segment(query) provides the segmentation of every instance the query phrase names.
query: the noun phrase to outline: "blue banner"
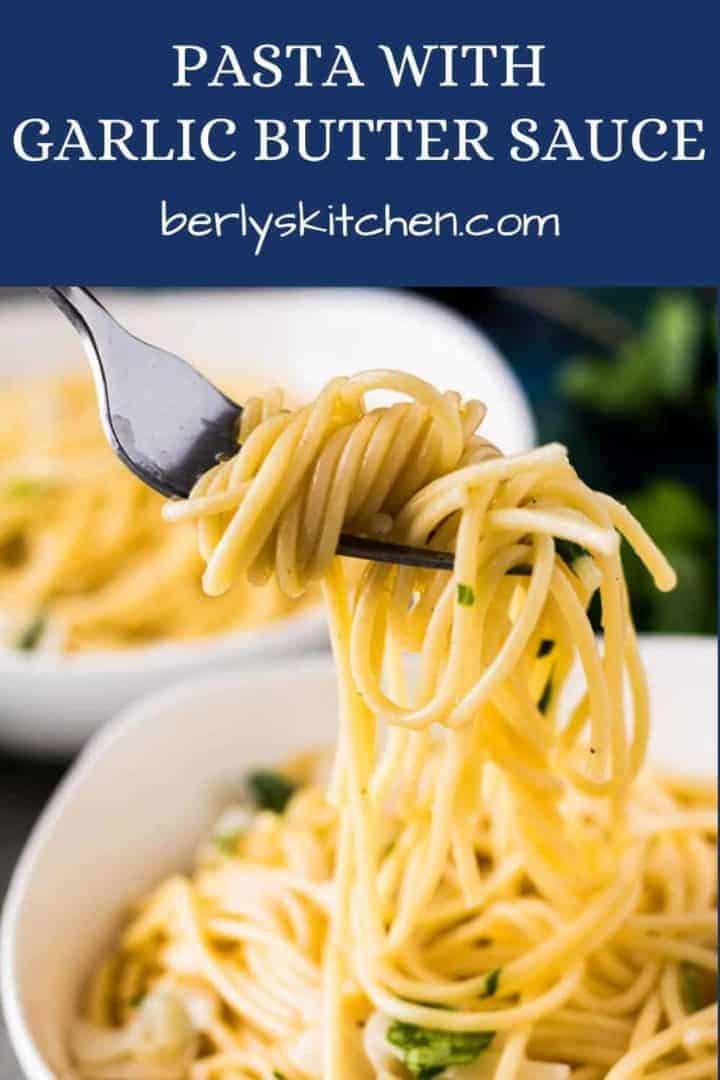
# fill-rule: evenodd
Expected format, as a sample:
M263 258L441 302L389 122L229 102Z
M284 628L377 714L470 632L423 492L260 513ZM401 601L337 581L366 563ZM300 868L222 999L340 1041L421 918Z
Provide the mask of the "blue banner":
M353 7L133 3L112 8L75 6L72 12L20 4L6 10L0 93L0 178L4 200L1 279L7 285L67 280L108 284L376 284L715 283L719 278L717 46L720 12L716 2L689 0L680 7L612 0L602 5L518 3L488 6L446 3L424 13L411 3L368 3Z

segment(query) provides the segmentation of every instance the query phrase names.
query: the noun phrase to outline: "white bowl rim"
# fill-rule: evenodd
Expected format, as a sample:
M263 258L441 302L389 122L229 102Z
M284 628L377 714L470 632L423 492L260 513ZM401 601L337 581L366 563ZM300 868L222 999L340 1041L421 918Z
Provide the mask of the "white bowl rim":
M182 641L165 641L150 645L114 650L89 650L72 653L39 650L25 652L0 643L0 678L4 671L13 674L61 674L72 680L92 675L115 674L131 669L151 672L187 662L202 661L205 656L220 660L243 662L246 655L250 660L270 647L290 650L311 640L321 641L325 623L322 605L319 600L292 612L270 619L266 623Z

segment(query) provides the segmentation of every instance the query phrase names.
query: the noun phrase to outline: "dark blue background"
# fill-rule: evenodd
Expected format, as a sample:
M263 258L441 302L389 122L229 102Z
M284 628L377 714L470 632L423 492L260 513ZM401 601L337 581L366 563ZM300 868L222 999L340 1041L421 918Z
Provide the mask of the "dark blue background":
M133 2L62 6L13 3L5 8L0 76L0 186L3 194L0 281L9 285L70 280L96 284L313 283L481 284L530 283L713 283L720 277L717 50L720 10L717 0L687 0L681 5L612 0L599 4L554 3L436 4L429 12L410 2L321 5ZM253 116L475 116L489 120L498 144L513 116L564 117L578 128L583 117L703 117L707 161L649 165L629 157L618 163L512 163L505 153L493 163L350 163L253 163L254 134L246 155L232 163L23 163L14 157L9 139L17 121L37 114L55 122L72 115L89 125L97 117L233 116L251 133ZM176 208L233 210L243 200L260 210L279 209L302 198L314 206L347 199L357 210L390 201L402 212L439 206L463 212L520 210L562 213L560 239L276 240L256 259L247 240L162 239L158 233L159 202L164 196ZM212 47L226 40L243 55L258 41L348 43L368 85L365 89L303 90L284 84L274 90L174 89L173 42L197 42ZM404 42L545 43L544 89L392 89L376 48L377 41L398 45Z

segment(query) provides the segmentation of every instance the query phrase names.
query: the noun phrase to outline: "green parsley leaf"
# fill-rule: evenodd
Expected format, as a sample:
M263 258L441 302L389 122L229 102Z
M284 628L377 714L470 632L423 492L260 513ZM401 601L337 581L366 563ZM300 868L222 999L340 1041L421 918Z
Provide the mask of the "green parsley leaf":
M129 1002L129 1006L134 1009L138 1008L144 1001L146 996L145 992L139 992L131 998Z
M38 645L45 630L47 621L44 614L38 612L21 632L15 641L14 646L17 650L24 651L33 651Z
M450 1032L427 1028L394 1020L388 1027L386 1038L388 1042L400 1051L401 1060L410 1074L420 1080L429 1080L451 1066L473 1063L482 1051L489 1047L494 1037L494 1032Z
M464 606L472 606L475 602L475 593L473 589L470 585L462 583L458 583L457 588L457 599L458 603Z
M274 1069L272 1074L275 1080L286 1080L285 1074L278 1070Z
M218 851L225 855L235 855L237 848L237 844L241 833L236 831L231 833L221 833L214 836L213 841Z
M548 678L543 689L540 697L537 703L537 707L541 713L545 714L549 707L552 698L553 686L552 673Z
M501 972L501 968L496 968L489 972L489 973L486 977L484 991L479 995L483 999L493 997L497 992L499 984Z
M542 658L550 654L554 648L555 642L551 639L542 639L537 650L537 658Z
M259 810L268 810L279 814L283 813L289 801L296 789L296 785L287 777L281 773L273 770L257 770L247 775L246 784L251 798Z
M700 971L693 963L683 963L680 967L680 985L683 1002L687 1011L690 1013L698 1012L702 1006L702 996L700 982Z
M19 500L42 496L46 494L50 489L50 483L45 479L33 477L19 477L10 480L4 488L2 494L7 498L13 500Z

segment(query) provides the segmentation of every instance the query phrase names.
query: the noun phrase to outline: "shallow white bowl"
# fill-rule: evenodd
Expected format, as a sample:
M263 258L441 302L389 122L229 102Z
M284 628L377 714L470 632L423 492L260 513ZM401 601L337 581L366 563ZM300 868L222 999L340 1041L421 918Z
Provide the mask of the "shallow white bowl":
M508 453L527 449L534 442L534 426L523 390L495 347L469 323L440 306L408 293L363 289L288 289L280 290L226 290L142 293L101 291L112 311L136 334L179 354L214 376L257 376L266 384L291 386L306 400L335 374L351 374L364 368L397 367L417 374L445 389L456 388L467 397L479 397L491 405L484 431ZM113 654L82 654L70 657L22 653L0 646L0 743L27 751L73 752L98 725L130 701L179 679L202 671L246 665L260 658L306 650L325 641L322 618L316 607L258 630L251 629L193 644L167 644ZM85 363L78 337L56 310L38 298L0 307L0 379L68 370Z
M116 929L126 905L171 871L186 867L198 842L207 834L219 809L233 798L245 770L333 740L336 723L334 675L329 657L294 661L257 671L208 677L165 691L125 711L89 744L38 822L17 867L5 904L0 941L3 1006L13 1044L28 1080L72 1079L65 1050L68 1026L81 984L97 955ZM713 769L716 755L717 704L716 697L717 643L713 638L644 638L642 647L649 674L654 716L652 757L681 771L702 772Z

